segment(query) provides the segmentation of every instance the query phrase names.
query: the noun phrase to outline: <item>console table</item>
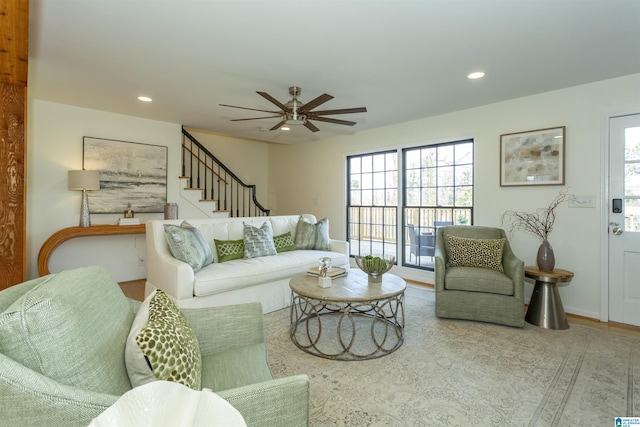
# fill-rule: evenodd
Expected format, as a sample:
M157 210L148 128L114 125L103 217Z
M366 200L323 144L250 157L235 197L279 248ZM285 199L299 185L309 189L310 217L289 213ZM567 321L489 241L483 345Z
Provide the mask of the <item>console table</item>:
M62 243L72 238L81 237L111 235L138 234L145 234L146 228L144 223L139 225L122 226L118 225L96 225L88 227L80 227L78 226L65 228L58 231L52 235L45 241L40 250L38 257L38 272L41 277L50 273L48 267L49 259L54 250Z
M545 271L533 266L525 266L524 271L526 277L535 280L535 286L529 304L525 319L528 323L549 329L568 329L569 326L559 293L557 288L557 284L562 283L568 283L572 280L574 273L570 271L561 269L555 269L552 271Z

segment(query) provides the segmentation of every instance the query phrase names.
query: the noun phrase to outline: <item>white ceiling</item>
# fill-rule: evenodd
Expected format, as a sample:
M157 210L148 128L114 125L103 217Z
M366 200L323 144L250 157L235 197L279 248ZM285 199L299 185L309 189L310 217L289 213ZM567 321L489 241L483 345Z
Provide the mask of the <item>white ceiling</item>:
M30 0L29 97L163 121L239 137L289 144L343 135L562 88L640 72L640 0L337 0ZM316 110L367 106L368 112L331 117L358 122L352 127L316 122L321 131L313 133L301 126L286 131L264 131L278 123L278 119L234 122L230 119L261 117L262 113L218 106L228 104L258 109L275 110L257 91L267 92L283 103L289 100L288 86L302 86L301 102L307 102L325 92L336 97ZM465 75L478 69L487 73L485 79L470 81ZM136 99L140 94L152 97L153 103L142 103Z

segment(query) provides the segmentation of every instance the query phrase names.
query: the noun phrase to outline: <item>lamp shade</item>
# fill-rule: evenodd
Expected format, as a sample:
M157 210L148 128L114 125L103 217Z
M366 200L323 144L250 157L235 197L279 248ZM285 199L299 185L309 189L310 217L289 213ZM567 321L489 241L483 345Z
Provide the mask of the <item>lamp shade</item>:
M68 190L99 190L100 188L99 171L91 170L69 170L68 173Z

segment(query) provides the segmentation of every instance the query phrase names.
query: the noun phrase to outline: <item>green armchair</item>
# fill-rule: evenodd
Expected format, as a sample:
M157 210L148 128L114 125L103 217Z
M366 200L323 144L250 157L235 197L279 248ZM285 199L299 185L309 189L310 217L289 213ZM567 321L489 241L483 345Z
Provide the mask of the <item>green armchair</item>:
M140 303L126 298L107 270L100 267L88 267L46 276L14 286L0 292L0 412L3 425L30 426L84 426L116 402L121 395L131 389L124 361L125 341L132 322ZM202 356L202 387L210 389L231 403L243 416L248 426L307 426L309 422L309 378L305 375L273 379L269 368L264 340L262 311L259 303L183 310L196 332Z
M437 229L435 256L435 279L436 313L438 317L481 321L517 327L524 327L524 262L516 257L511 248L503 230L498 228L475 226L449 226ZM493 262L502 264L503 272L490 268L481 268L473 266L449 265L450 248L447 235L465 239L505 239L501 259ZM469 253L468 259L472 259L475 254Z

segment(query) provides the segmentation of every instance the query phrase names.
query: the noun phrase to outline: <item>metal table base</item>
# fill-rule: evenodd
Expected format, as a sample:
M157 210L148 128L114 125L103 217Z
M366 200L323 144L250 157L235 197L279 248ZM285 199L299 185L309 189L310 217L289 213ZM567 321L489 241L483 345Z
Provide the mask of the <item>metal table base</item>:
M324 302L294 294L292 296L290 336L294 344L303 351L320 357L337 360L362 360L378 358L392 353L402 345L404 337L404 294L379 301L352 303ZM362 335L367 335L371 347L364 349L355 344L357 338L358 328ZM336 346L330 351L326 347L327 341L322 341L322 337Z
M561 330L569 328L566 315L557 286L558 283L569 283L574 274L566 270L555 270L551 272L547 272L540 270L535 267L525 267L525 276L535 280L535 286L529 304L525 319L529 323L547 329Z

